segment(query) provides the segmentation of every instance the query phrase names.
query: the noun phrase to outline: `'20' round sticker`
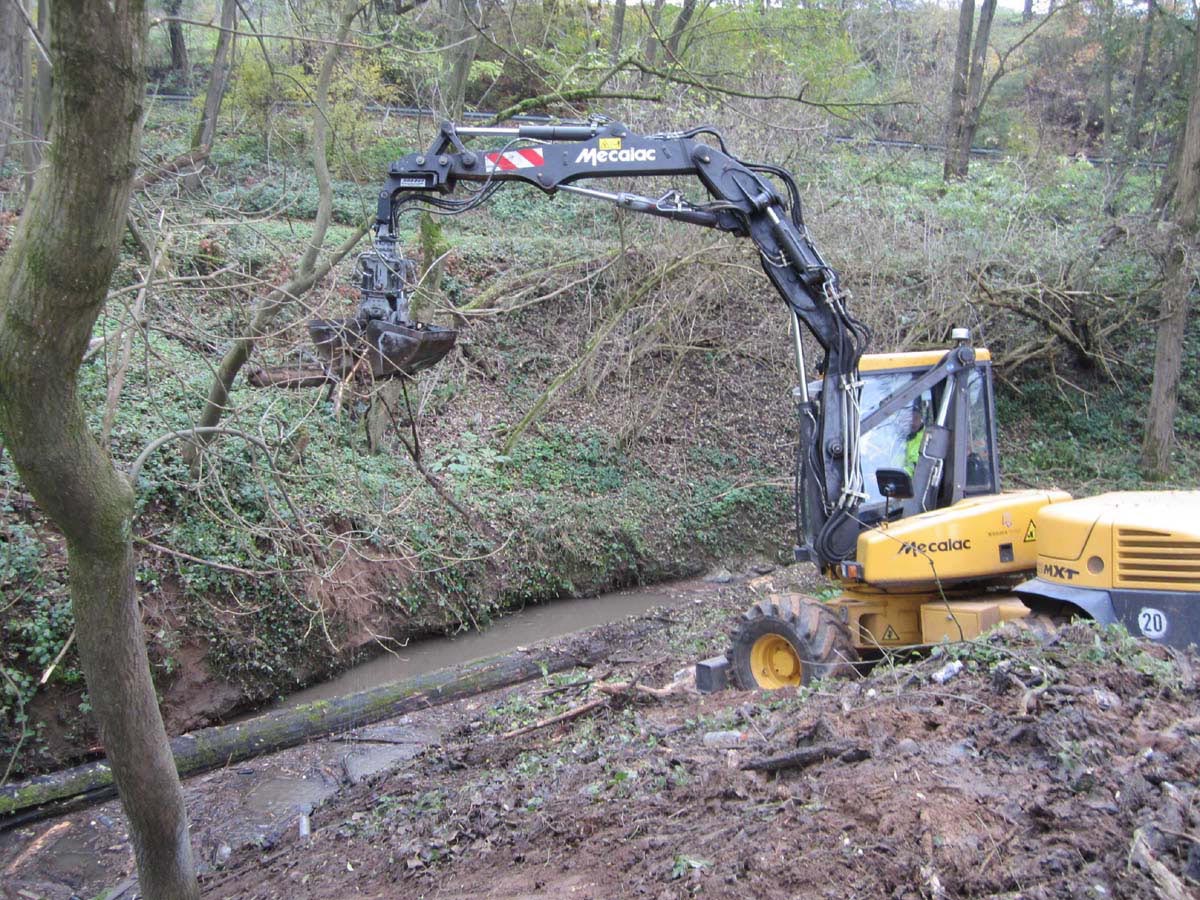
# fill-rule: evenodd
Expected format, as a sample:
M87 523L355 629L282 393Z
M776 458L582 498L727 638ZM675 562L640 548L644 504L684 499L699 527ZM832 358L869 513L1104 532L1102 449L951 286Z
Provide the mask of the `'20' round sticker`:
M1169 622L1165 613L1158 609L1149 607L1143 607L1138 614L1138 625L1141 632L1145 637L1156 640L1163 638L1169 629Z

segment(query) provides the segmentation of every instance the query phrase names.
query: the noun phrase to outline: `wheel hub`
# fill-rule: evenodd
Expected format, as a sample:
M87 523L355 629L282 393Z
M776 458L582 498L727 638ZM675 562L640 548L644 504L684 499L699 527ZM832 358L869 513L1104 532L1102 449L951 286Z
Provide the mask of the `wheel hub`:
M776 689L787 686L796 686L802 684L803 666L795 648L784 637L777 635L764 635L755 642L751 651L751 666L759 686L765 689Z

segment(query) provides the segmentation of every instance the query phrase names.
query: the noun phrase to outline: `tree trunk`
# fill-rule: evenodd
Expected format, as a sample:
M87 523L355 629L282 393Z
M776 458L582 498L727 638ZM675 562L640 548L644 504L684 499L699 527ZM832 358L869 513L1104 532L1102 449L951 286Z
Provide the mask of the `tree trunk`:
M37 61L35 88L35 135L40 140L45 140L50 130L53 110L52 85L52 67L39 55L34 57ZM54 20L51 13L49 0L37 0L37 27L44 45L49 48L53 39Z
M25 50L26 25L17 4L9 0L0 5L0 169L9 157L11 136L20 131L18 125L20 108L19 99L22 93Z
M33 55L36 51L32 35L27 42L22 57L21 117L20 122L24 137L22 144L23 192L27 199L32 191L36 161L32 127L34 120L32 99L34 87L34 70ZM27 12L29 8L29 0L21 0Z
M143 895L149 898L198 898L182 794L158 708L145 649L134 578L135 562L131 541L134 491L92 435L76 391L77 372L117 262L139 144L144 88L145 11L141 0L56 0L51 4L54 76L53 152L37 178L11 249L0 263L0 432L26 487L66 537L70 586L80 656L97 721L127 816Z
M476 57L479 35L474 23L479 14L479 7L476 0L446 0L444 7L447 18L446 43L448 47L443 57L442 93L442 115L450 121L461 121L471 67Z
M976 134L985 98L983 85L990 39L990 31L993 22L997 4L996 0L983 0L976 32L972 57L965 117L966 124L963 149L967 160Z
M1171 474L1175 417L1182 364L1183 346L1192 289L1194 283L1195 245L1198 228L1197 216L1200 211L1200 27L1195 32L1191 94L1178 157L1178 178L1174 194L1175 212L1172 218L1175 244L1169 254L1157 332L1154 372L1142 450L1142 469L1149 478L1165 478Z
M964 0L960 16L954 75L951 84L944 179L965 178L969 170L970 151L975 137L986 96L984 78L991 28L996 8L996 0L983 0L973 46L971 50L971 32L974 25L974 0Z
M610 59L614 65L619 61L623 39L624 24L626 11L626 0L615 0L613 10L613 18L610 45Z
M1183 342L1189 310L1189 295L1195 278L1193 272L1194 254L1179 246L1173 249L1169 258L1159 313L1160 317L1157 330L1153 379L1142 449L1142 470L1150 479L1166 479L1173 469L1174 424L1182 365Z
M974 26L974 0L962 0L960 10L954 65L949 94L945 143L944 180L966 177L969 160L961 153L962 136L965 126L967 88L970 71L970 55L971 37Z
M366 691L276 711L236 724L203 729L172 739L170 745L179 774L189 775L296 746L307 741L419 710L519 684L539 677L598 662L597 653L580 640L576 649L535 653L521 651L486 658L460 667L444 669L402 680ZM102 800L113 781L107 764L96 762L0 788L0 827L9 827L9 818L28 808L82 796L91 801Z
M332 191L327 157L328 94L333 71L359 7L356 0L351 0L343 11L338 32L333 43L327 47L314 93L313 144L313 159L319 194L318 210L309 244L300 260L297 275L284 286L273 290L257 304L246 334L240 336L226 352L211 383L207 400L198 422L201 427L215 427L223 417L233 383L250 356L257 340L264 335L280 311L297 298L306 293L354 248L369 228L369 223L361 224L353 235L319 266L317 260L330 223L332 210ZM185 446L184 459L194 471L201 451L212 439L212 434L206 434Z
M1113 26L1115 0L1107 0L1101 19L1103 30L1101 45L1102 53L1102 113L1103 117L1102 128L1102 152L1107 156L1113 155L1114 115L1113 85L1116 65Z
M1184 146L1184 135L1181 129L1171 144L1171 149L1162 180L1155 193L1153 208L1160 211L1161 215L1166 216L1166 211L1173 207L1179 180L1182 154Z
M673 25L671 33L667 41L667 49L673 63L679 61L680 43L682 37L695 13L697 0L683 0L682 8Z
M1034 8L1033 0L1024 0L1021 23L1026 24L1032 20L1033 16L1033 6Z
M1130 109L1126 127L1125 146L1127 152L1135 152L1140 149L1141 139L1140 131L1143 118L1147 87L1150 55L1151 54L1156 6L1155 0L1147 0L1147 17L1143 32L1138 67L1135 75Z
M181 23L177 21L169 21L168 26L168 32L171 60L171 70L176 73L186 82L190 79L190 67L187 48ZM163 0L163 9L167 16L172 18L180 16L182 0Z
M50 109L50 68L36 42L32 38L27 44L24 75L23 100L25 135L23 162L25 170L25 192L27 197L31 194L36 171L41 163L43 147L49 123ZM36 24L41 46L48 47L50 42L50 22L45 0L32 0L28 0L27 12L32 20L36 8Z
M662 9L666 0L655 0L649 18L649 35L647 39L646 56L647 63L652 69L656 63L658 47L660 46Z
M595 52L597 48L596 41L597 23L593 21L590 3L585 0L581 7L583 22L584 48L584 52L589 55Z
M205 98L205 104L192 139L191 146L193 150L210 149L213 143L222 102L227 86L235 34L237 5L237 0L224 0L221 11L220 30ZM198 188L198 175L185 179L185 187L192 189Z

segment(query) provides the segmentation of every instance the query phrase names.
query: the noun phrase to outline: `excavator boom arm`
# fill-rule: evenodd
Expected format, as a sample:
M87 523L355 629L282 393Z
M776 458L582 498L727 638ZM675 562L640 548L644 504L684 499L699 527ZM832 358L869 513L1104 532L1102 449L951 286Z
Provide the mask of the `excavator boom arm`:
M801 386L798 509L809 557L829 566L853 555L858 528L852 513L864 497L857 451L859 430L857 366L868 337L865 327L848 312L836 275L812 242L800 216L798 191L790 174L777 167L747 163L728 153L718 132L703 128L681 133L638 135L619 123L522 126L507 128L459 127L446 122L427 152L411 154L389 165L388 178L378 197L376 243L394 245L397 214L409 203L424 203L447 213L463 212L482 204L503 183L526 183L549 194L565 191L607 201L625 209L722 231L754 241L765 272L793 315ZM706 202L692 203L673 190L656 199L626 192L609 192L577 184L594 179L619 179L688 175L700 181L710 196ZM823 349L824 392L822 398L810 398L806 392L800 324ZM479 138L505 144L481 151L469 149L464 141ZM784 182L786 198L770 178ZM458 191L469 194L465 199L450 199ZM707 133L718 145L699 139Z

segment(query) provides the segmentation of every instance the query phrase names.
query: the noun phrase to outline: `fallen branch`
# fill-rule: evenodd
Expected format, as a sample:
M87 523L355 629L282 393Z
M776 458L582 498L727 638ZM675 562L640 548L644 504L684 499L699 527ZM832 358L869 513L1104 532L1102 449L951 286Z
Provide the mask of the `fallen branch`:
M934 866L934 836L929 814L927 808L922 808L919 814L919 820L922 828L921 839L922 852L925 860L920 867L920 876L926 887L926 895L932 900L942 900L945 896L945 890L942 884Z
M521 736L553 725L572 720L596 709L607 705L610 700L606 697L592 700L565 712L529 725L503 733L500 738L509 739Z
M1019 703L1018 715L1025 717L1029 716L1037 709L1041 696L1045 694L1049 687L1049 683L1045 682L1040 686L1027 690L1023 695Z
M682 683L674 683L662 688L657 688L632 682L614 682L612 683L597 683L595 686L598 691L609 696L627 696L633 694L639 694L659 699L663 699L683 693L687 690Z
M1181 879L1173 873L1161 862L1155 859L1145 836L1144 829L1139 828L1135 831L1129 854L1129 864L1137 866L1145 871L1158 887L1161 896L1170 900L1185 900L1194 896L1186 887Z
M134 193L144 190L149 187L166 178L179 173L183 170L192 168L207 159L209 152L209 148L205 147L178 156L172 160L158 166L152 171L146 172L134 181L132 188Z
M860 762L870 757L869 751L851 742L837 742L819 746L804 748L781 754L747 760L740 765L739 769L769 772L775 772L787 769L802 769L835 758L847 763Z
M76 638L76 631L73 629L65 642L51 663L44 671L38 683L41 687L48 682L54 671L59 665Z
M266 388L271 387L293 389L317 387L340 382L341 379L334 375L324 366L314 364L294 367L255 367L247 374L246 379L249 385L256 388Z
M192 775L238 761L271 753L329 734L517 684L596 661L589 650L583 649L562 652L518 653L490 657L458 668L441 670L363 692L268 713L242 723L208 728L174 738L170 745L180 775ZM68 800L73 806L108 798L115 793L111 769L107 761L99 761L0 788L0 831L61 812Z
M599 708L608 706L611 699L621 697L646 696L661 700L684 692L686 688L681 683L674 683L663 688L657 688L632 682L595 682L592 686L604 696L590 700L562 713L502 734L500 738L509 739L524 735L540 729L571 720ZM567 685L572 688L578 685Z

